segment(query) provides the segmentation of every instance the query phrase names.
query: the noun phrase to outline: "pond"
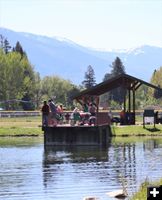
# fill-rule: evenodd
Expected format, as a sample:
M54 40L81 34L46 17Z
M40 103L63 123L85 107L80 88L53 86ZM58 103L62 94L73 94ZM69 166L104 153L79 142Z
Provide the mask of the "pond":
M157 180L162 177L162 138L156 138L113 138L108 147L103 149L98 147L76 147L68 148L62 147L48 148L44 149L43 142L43 138L0 138L0 199L7 200L60 200L81 200L86 196L96 196L103 200L108 200L112 199L106 193L114 190L121 189L123 184L127 187L129 195L136 191L141 183L147 178L150 180Z

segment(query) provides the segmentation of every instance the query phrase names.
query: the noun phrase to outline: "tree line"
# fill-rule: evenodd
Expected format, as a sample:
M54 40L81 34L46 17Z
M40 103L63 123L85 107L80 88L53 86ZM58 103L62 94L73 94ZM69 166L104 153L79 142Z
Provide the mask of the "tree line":
M74 84L69 81L57 76L48 76L41 78L39 73L35 71L27 56L26 52L23 49L22 45L18 41L14 47L11 47L7 39L0 35L0 107L1 107L7 110L11 109L12 110L19 109L28 110L32 110L37 109L41 105L43 100L47 100L53 98L57 102L62 104L67 107L72 105L72 96L79 92L81 87Z
M157 105L162 107L162 92L159 91L149 87L145 85L141 85L137 91L136 92L136 109L142 109L148 106L157 106ZM125 91L122 87L118 87L100 96L100 106L103 107L114 109L122 109L123 105L124 94L125 95L126 95ZM121 74L125 74L126 72L125 67L119 57L116 57L115 59L109 67L111 68L110 72L105 74L103 78L103 82L114 77ZM90 88L96 85L95 79L95 73L92 66L90 64L87 69L87 72L85 72L85 80L82 82L85 88ZM154 70L150 80L150 83L159 87L162 88L162 66L158 69Z
M1 107L7 110L18 110L16 109L31 110L38 109L42 103L43 100L54 99L58 103L63 104L66 108L71 108L73 105L72 97L76 94L82 90L86 88L90 88L96 85L95 71L91 65L88 66L83 78L82 84L78 86L74 84L70 81L58 76L46 76L41 79L39 72L35 71L33 66L30 62L27 55L19 41L17 41L16 45L12 47L7 39L0 34L0 107ZM152 104L156 104L161 105L161 101L160 99L162 95L156 92L149 88L142 86L137 93L136 98L137 109L138 108L143 105ZM103 104L106 102L110 107L116 109L121 107L124 93L123 89L119 87L103 95L101 95L100 99ZM116 57L115 59L109 67L111 68L110 72L106 73L103 78L103 81L107 80L119 74L126 73L125 68L120 58ZM151 79L151 83L156 85L162 87L162 67L154 72Z

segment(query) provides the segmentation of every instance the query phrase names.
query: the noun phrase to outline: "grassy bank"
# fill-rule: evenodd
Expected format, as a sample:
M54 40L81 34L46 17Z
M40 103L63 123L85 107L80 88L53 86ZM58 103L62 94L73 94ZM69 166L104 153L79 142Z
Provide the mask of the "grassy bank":
M41 117L22 117L18 118L0 118L0 136L39 136L43 133L40 126L41 126Z
M156 125L154 129L153 125L147 125L144 129L142 125L138 125L124 126L114 126L116 125L111 126L112 132L114 137L115 136L162 136L162 125L158 125L160 124Z
M41 116L37 117L26 117L6 118L0 118L0 136L37 136L42 135L41 124ZM154 129L153 126L154 125L147 125L144 129L142 125L120 126L116 126L116 125L111 126L113 136L162 136L162 125L157 124Z
M132 198L129 199L132 200L143 200L147 199L147 186L158 186L162 185L162 179L158 180L160 181L154 182L153 183L146 180L140 187L139 191L135 194L134 194Z

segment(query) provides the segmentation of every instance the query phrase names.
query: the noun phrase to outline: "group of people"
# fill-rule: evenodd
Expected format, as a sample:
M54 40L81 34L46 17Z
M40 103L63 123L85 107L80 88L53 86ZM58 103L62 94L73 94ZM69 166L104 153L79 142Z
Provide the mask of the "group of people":
M48 102L47 104L47 101L44 101L41 111L42 111L42 125L44 126L48 126L49 119L49 115L50 115L50 119L53 119L53 122L56 123L56 120L60 120L62 117L63 110L63 106L61 105L57 105L59 106L55 105L55 104L51 98Z
M63 115L63 106L61 105L55 105L55 103L50 99L47 104L47 101L44 101L41 111L42 111L42 124L43 126L47 126L49 125L56 126L58 123L61 124L62 124L64 118L65 119L65 123L73 125L79 124L77 125L82 125L86 124L90 125L95 124L96 120L96 107L94 103L92 103L88 104L84 103L81 110L79 110L76 106L75 109L71 112L73 113L64 113Z
M81 110L79 110L76 106L72 113L71 119L72 117L71 124L71 125L75 125L76 124L80 125L84 125L86 124L91 125L96 123L96 105L93 103L88 104L84 103Z

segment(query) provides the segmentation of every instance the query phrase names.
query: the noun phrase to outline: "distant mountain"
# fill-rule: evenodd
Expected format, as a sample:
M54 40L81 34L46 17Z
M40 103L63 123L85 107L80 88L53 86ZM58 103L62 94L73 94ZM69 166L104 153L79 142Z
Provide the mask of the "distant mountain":
M3 28L0 28L0 34L7 38L11 45L15 46L16 42L19 41L26 52L30 61L32 65L34 65L35 70L39 72L42 77L48 75L58 75L66 79L72 80L71 81L76 84L80 84L83 80L88 65L92 66L95 72L96 79L98 83L102 81L105 73L110 72L111 69L110 66L116 57L116 56L120 57L125 67L127 73L131 75L144 80L149 81L154 70L162 66L162 48L158 47L145 45L134 49L110 51L101 51L84 47L75 43L71 41L54 37L52 38L50 37L37 35L28 33L18 32Z

